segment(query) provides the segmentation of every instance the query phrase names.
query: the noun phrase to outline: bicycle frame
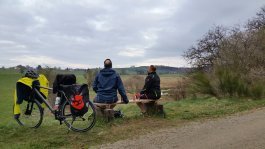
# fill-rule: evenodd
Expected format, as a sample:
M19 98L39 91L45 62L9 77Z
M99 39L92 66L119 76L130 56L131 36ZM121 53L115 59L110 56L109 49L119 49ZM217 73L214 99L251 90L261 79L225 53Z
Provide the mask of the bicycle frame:
M36 93L41 100L49 109L54 115L55 113L55 111L51 106L41 94L35 87L34 89L34 93ZM53 90L51 88L47 88L49 90ZM44 87L39 87L42 88Z
M35 93L39 96L37 97L40 97L41 101L46 105L53 114L56 114L56 110L52 108L52 107L43 96L44 95L41 95L40 91L38 91L35 87L33 90L33 93ZM37 87L49 90L52 90L52 88L40 86L37 86ZM63 95L61 96L66 96L64 95L66 94L62 91L57 91L59 92ZM66 97L65 97L66 99L67 101L68 99Z

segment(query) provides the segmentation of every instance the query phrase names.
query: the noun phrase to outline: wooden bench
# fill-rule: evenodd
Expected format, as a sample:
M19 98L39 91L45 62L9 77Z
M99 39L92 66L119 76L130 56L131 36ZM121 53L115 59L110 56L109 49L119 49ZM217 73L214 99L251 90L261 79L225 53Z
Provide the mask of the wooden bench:
M141 110L141 112L145 115L150 115L159 114L164 116L162 117L165 117L165 113L163 107L163 105L159 104L158 104L156 100L144 99L140 99L142 100L136 99L138 100L129 100L129 103L136 103ZM108 122L114 119L114 113L115 113L113 109L117 104L126 104L118 100L118 102L110 104L106 103L94 103L96 111L96 115L100 117L102 117L108 121Z
M116 105L116 103L111 104L103 103L93 103L95 106L96 114L98 117L102 117L108 121L108 122L114 119L114 111L113 109Z

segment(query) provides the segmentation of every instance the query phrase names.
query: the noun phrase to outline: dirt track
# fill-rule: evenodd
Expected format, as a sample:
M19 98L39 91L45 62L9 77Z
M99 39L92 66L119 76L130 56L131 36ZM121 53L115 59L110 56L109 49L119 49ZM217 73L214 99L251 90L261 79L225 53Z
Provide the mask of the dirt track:
M158 148L164 148L197 149L265 149L265 108L242 114L243 113L239 114L225 118L203 122L196 122L190 123L182 127L161 130L147 135L141 136L134 140L125 140L119 141L113 144L109 144L101 146L101 148L129 148L134 149L138 148L143 149L149 148L153 149Z

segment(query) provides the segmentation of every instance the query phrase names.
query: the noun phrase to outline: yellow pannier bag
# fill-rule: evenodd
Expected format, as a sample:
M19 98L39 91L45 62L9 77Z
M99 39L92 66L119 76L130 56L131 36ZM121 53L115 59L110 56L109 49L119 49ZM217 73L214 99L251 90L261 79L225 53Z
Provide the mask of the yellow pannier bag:
M40 86L47 87L49 87L49 82L46 77L42 74L41 73L37 79L34 79L27 77L20 78L17 82L17 87L18 85L19 84L23 84L28 89L24 91L28 91L27 92L32 89L32 82L36 80L39 80L40 84ZM23 101L18 102L18 93L17 89L19 88L16 88L16 89L14 93L14 107L13 111L14 115L16 115L21 113L20 108L20 102L22 103ZM40 91L44 96L46 99L48 96L48 90L46 89L41 88ZM27 99L21 99L24 100L29 100ZM30 93L26 93L24 94L28 94Z

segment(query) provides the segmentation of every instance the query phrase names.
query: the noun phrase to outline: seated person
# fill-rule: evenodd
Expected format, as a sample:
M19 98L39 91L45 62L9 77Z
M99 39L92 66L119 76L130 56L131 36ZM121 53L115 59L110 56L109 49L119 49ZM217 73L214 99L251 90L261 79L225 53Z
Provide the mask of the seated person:
M148 71L148 75L145 80L145 84L141 92L139 93L141 94L136 95L136 98L141 99L151 99L156 100L160 98L161 97L160 80L160 79L156 72L156 67L152 65L150 67L149 65Z
M97 75L94 81L93 85L93 89L97 94L95 98L94 102L99 103L107 103L112 104L110 103L115 103L118 101L117 90L118 90L122 98L122 101L127 104L129 102L127 96L121 79L119 75L116 71L112 69L112 63L110 59L106 59L104 62L104 69L101 70Z
M147 99L156 100L160 99L161 95L160 83L160 79L156 72L156 67L152 65L151 64L148 68L148 75L145 80L145 84L140 94L137 94L136 97L138 99ZM146 105L140 102L136 104L140 107L142 113L146 113Z

